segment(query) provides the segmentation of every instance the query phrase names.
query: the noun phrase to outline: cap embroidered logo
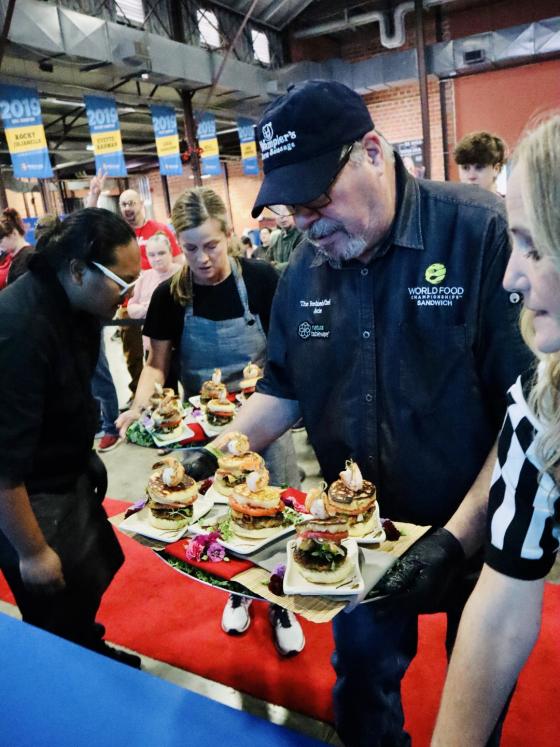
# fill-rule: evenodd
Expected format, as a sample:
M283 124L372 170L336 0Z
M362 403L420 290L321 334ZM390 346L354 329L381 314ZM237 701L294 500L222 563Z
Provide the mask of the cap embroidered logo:
M267 141L271 140L273 136L273 128L271 122L269 122L262 127L262 132L263 138L266 142Z

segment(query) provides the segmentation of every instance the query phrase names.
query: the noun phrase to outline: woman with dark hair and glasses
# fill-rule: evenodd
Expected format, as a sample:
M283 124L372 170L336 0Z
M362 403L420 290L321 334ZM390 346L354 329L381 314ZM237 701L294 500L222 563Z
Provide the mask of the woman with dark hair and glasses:
M140 256L134 233L122 219L105 209L84 209L71 215L62 223L57 221L41 235L26 274L0 293L0 565L25 621L132 666L140 667L140 658L110 648L102 639L103 627L94 621L102 596L124 559L102 506L106 487L106 472L92 445L97 426L97 408L89 387L99 354L101 320L111 319L140 272Z

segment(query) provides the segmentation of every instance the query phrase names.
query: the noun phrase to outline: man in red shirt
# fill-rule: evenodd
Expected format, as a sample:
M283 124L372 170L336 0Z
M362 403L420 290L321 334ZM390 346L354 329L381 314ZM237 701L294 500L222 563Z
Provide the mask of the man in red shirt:
M152 220L147 220L143 201L139 194L134 190L128 189L121 194L119 200L119 206L121 214L125 221L134 229L141 252L141 265L142 269L150 269L150 265L146 255L145 245L148 239L156 233L163 232L168 238L170 242L173 256L176 257L175 263L183 264L184 260L183 254L177 242L175 235L165 224Z

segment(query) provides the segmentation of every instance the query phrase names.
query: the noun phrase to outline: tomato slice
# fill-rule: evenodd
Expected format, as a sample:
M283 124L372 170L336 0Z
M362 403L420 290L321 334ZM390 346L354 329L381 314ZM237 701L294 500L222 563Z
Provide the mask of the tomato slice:
M282 511L281 506L277 506L272 508L257 507L239 504L231 495L229 498L229 504L231 508L239 513L255 516L272 516Z
M233 417L234 413L225 411L226 412L220 411L209 411L210 416L211 415L223 417Z
M310 531L305 531L300 534L302 538L319 540L322 541L332 541L337 542L342 540L348 537L348 531L343 531L332 533L328 532L314 531L308 530Z

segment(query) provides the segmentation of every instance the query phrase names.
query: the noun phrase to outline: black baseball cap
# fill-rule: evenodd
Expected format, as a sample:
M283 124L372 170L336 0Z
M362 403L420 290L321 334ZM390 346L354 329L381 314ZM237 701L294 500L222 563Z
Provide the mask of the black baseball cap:
M359 94L343 84L334 81L311 80L289 86L287 93L274 101L267 109L257 127L257 134L262 154L265 177L252 210L252 218L257 218L265 206L277 204L305 204L312 201L325 192L335 175L343 147L361 139L374 125L368 109Z

